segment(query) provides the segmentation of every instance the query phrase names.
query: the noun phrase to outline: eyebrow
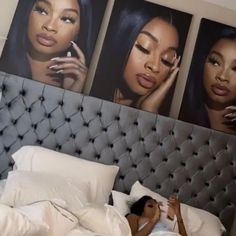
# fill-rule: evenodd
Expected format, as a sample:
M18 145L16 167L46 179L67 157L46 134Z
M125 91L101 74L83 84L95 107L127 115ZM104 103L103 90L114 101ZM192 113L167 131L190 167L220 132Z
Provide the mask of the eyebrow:
M76 13L78 15L79 15L79 11L73 8L66 8L62 10L65 11L70 11ZM37 0L36 3L39 2L43 2L48 5L51 6L51 3L47 0Z
M140 34L144 34L150 38L157 43L158 43L158 39L153 35L149 32L147 31L141 31Z
M141 31L140 34L143 34L147 36L155 42L158 43L159 41L154 35L147 31ZM177 48L175 47L169 47L168 50L172 50L177 51Z
M223 55L221 53L214 50L209 53L211 54L215 54L222 58L223 58Z

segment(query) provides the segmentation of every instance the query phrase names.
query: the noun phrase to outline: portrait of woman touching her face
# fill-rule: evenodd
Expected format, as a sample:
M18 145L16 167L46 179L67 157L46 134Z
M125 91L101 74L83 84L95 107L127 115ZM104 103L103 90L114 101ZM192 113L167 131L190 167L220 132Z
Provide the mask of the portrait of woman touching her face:
M181 109L180 118L186 121L192 122L206 127L233 134L236 134L236 28L218 23L209 20L203 19L201 25L198 40L193 59L193 64L188 79Z
M20 0L12 24L8 37L8 39L3 51L0 62L0 69L6 72L30 78L48 84L78 92L82 91L85 83L89 64L96 37L94 32L98 33L98 25L94 28L93 19L95 6L91 0ZM101 18L96 20L100 22Z
M92 89L90 94L105 99L121 104L156 113L163 113L168 114L168 106L171 101L171 89L173 88L179 68L180 58L183 51L185 41L191 19L190 15L161 6L143 1L139 0L137 1L116 1L100 58L97 69ZM182 24L182 28L178 27ZM166 109L166 112L162 112Z

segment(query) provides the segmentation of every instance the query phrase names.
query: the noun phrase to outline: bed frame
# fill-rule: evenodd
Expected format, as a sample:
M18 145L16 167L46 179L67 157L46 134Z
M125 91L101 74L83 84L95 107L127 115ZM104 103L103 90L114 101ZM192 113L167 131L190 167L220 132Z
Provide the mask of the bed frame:
M220 217L229 234L233 224L236 208L236 136L230 135L177 120L91 97L47 85L28 79L0 72L0 86L2 93L2 97L0 105L0 168L1 178L5 178L14 165L11 154L24 145L39 145L86 159L107 164L114 164L119 166L120 170L115 183L114 189L128 193L133 183L138 180L144 185L167 197L172 193L177 193L182 202L207 210Z

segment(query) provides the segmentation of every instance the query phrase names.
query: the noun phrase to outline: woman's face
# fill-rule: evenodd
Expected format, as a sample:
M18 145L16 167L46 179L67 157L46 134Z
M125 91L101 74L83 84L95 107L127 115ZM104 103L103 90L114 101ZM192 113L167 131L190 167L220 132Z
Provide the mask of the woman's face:
M146 202L144 207L143 216L149 218L153 218L157 210L161 211L160 208L160 207L156 200L152 199L148 200L146 201L148 202Z
M158 18L154 18L148 23L144 27L139 34L133 46L126 65L124 72L124 78L127 85L132 92L138 95L144 95L152 91L160 85L164 80L168 78L177 56L176 51L178 44L178 34L176 28L172 25L163 20Z
M220 105L227 106L236 101L236 40L224 39L220 39L212 48L206 60L204 67L204 71L203 82L207 95L208 102L213 105Z
M80 8L77 0L37 0L33 7L29 17L28 32L28 37L31 44L31 50L37 54L42 55L56 56L60 53L66 50L70 45L70 41L73 41L78 35L80 27Z

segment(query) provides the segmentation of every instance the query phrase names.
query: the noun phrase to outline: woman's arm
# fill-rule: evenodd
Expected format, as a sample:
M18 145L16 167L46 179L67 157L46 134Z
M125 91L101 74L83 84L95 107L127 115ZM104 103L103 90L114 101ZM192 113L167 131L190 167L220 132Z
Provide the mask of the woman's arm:
M178 227L179 231L179 234L181 234L181 236L187 236L187 234L184 223L183 219L181 214L180 203L176 196L171 196L169 199L169 206L173 208L174 211L177 218Z
M159 221L160 217L160 212L161 211L157 210L155 216L151 219L148 222L143 228L139 230L139 221L140 217L134 214L129 214L127 217L127 219L129 223L131 230L132 236L148 236L152 231L156 223Z

